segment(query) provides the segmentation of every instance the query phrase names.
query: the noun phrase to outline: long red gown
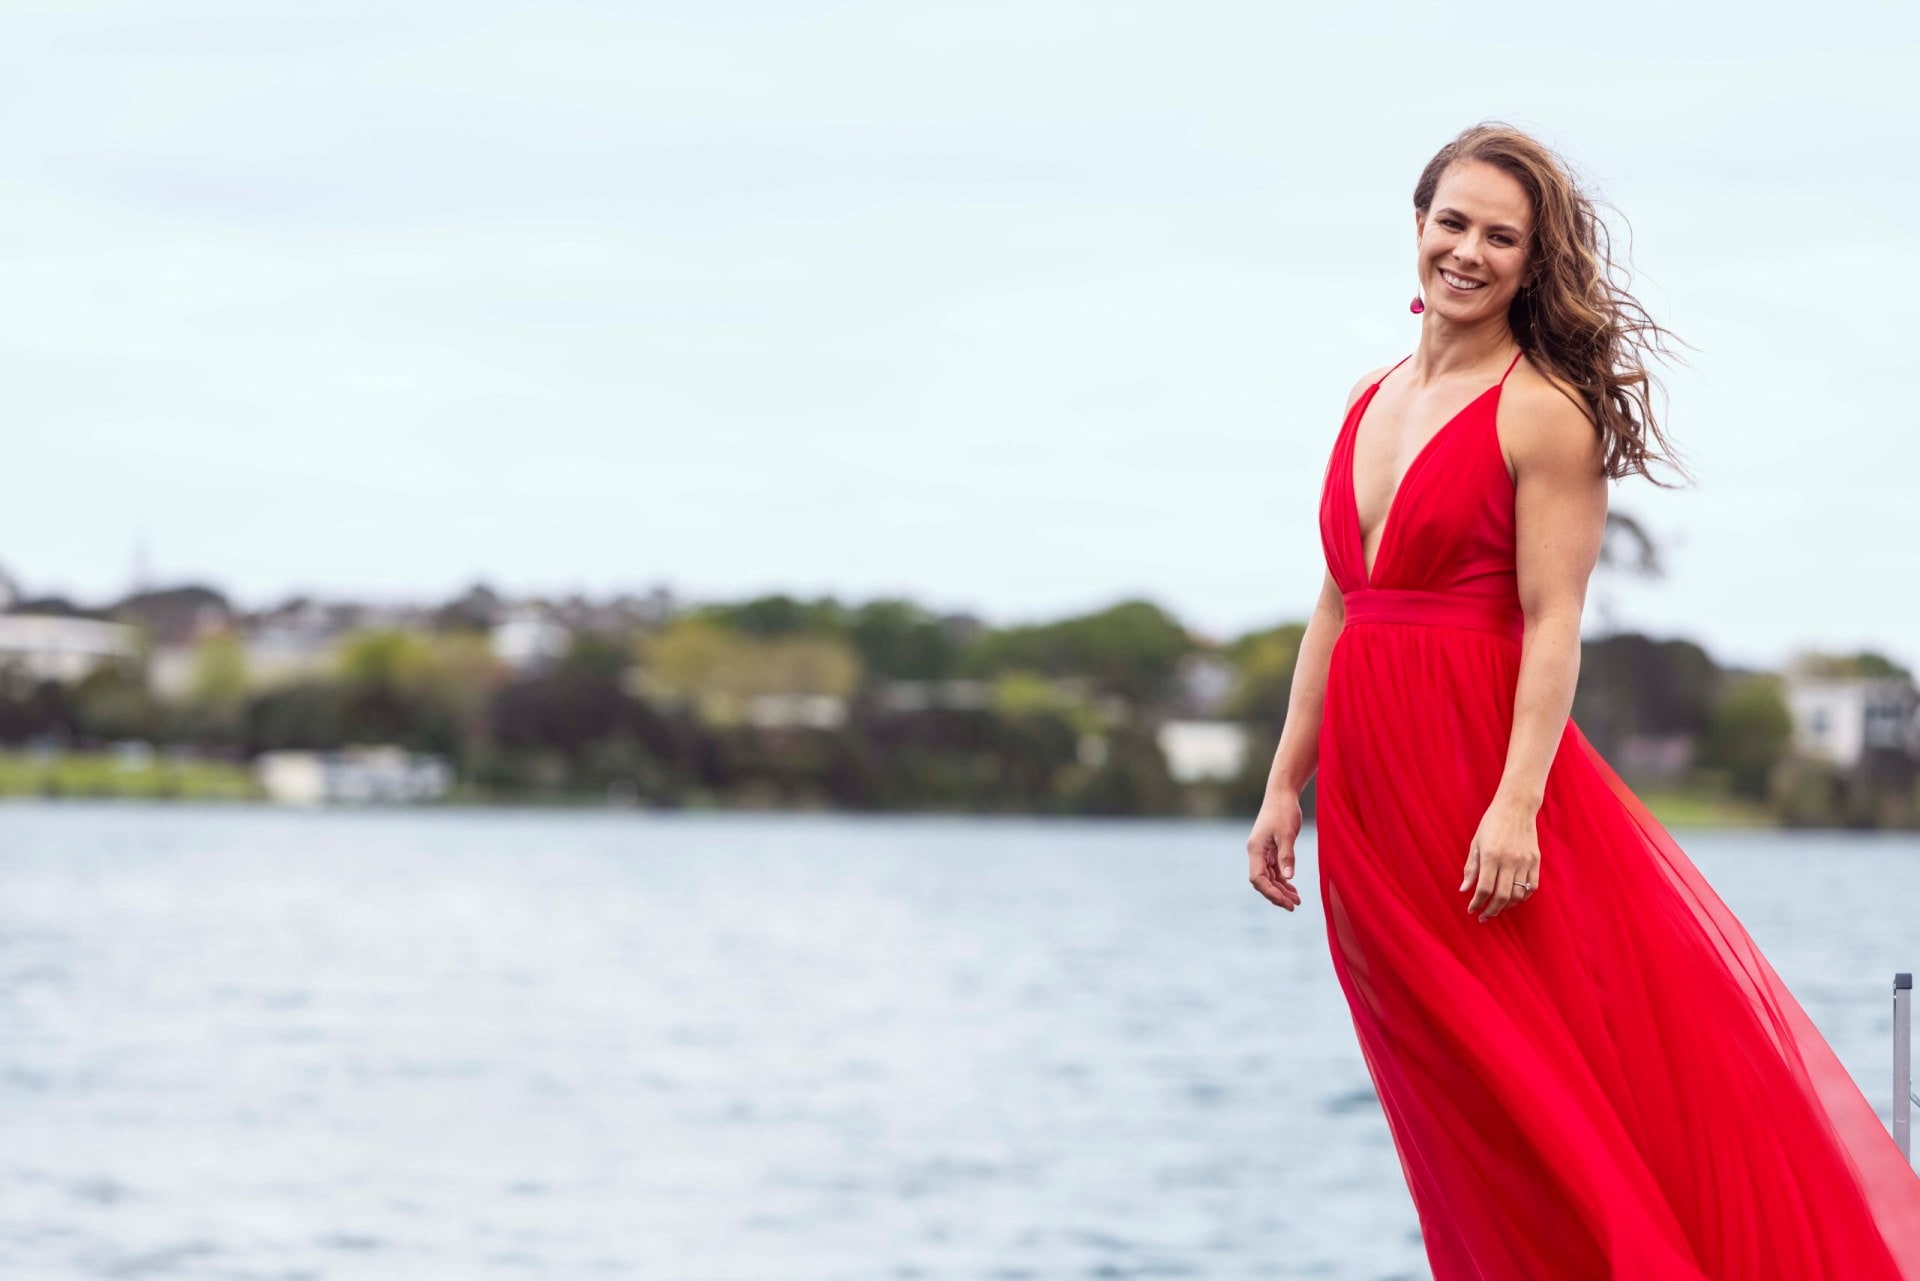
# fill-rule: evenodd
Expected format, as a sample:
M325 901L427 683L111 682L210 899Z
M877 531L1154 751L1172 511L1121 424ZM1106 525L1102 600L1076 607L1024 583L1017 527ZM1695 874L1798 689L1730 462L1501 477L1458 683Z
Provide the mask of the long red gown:
M1568 719L1535 822L1542 859L1537 890L1483 923L1466 910L1471 892L1459 889L1470 843L1505 768L1523 640L1515 573L1515 490L1494 430L1500 383L1467 404L1417 455L1392 502L1369 576L1352 480L1353 441L1379 380L1349 409L1326 471L1319 517L1326 560L1345 600L1345 623L1331 654L1320 735L1316 809L1319 879L1332 958L1414 1202L1435 1281L1920 1281L1920 1180L1823 1038L1730 911L1671 837Z

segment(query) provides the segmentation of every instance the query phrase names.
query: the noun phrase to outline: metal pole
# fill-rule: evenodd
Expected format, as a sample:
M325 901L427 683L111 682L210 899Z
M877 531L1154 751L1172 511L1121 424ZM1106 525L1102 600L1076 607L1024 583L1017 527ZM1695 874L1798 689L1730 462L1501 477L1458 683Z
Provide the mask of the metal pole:
M1911 1005L1913 978L1912 972L1896 972L1893 985L1893 1094L1892 1133L1900 1152L1911 1161L1911 1124L1913 1099L1911 1061Z

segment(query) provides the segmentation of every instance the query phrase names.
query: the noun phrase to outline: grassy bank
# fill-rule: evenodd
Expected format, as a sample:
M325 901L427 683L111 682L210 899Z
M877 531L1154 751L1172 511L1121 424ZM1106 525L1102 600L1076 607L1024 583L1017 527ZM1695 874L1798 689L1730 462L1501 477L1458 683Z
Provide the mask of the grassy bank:
M1769 807L1751 801L1697 790L1648 788L1634 790L1662 825L1673 827L1769 827L1778 825L1778 818Z
M111 752L41 753L0 751L0 796L177 799L261 800L265 797L248 767L228 763L170 759L160 754L131 757ZM1760 827L1777 825L1777 819L1766 806L1698 789L1647 789L1635 791L1663 824L1674 827ZM563 808L599 808L607 805L606 796L596 793L510 797L479 793L470 786L457 786L446 800L455 804L521 804Z
M109 752L64 752L47 754L13 751L0 753L0 796L56 796L189 799L257 799L263 795L249 770L241 765L193 760L171 760L161 755L128 757Z

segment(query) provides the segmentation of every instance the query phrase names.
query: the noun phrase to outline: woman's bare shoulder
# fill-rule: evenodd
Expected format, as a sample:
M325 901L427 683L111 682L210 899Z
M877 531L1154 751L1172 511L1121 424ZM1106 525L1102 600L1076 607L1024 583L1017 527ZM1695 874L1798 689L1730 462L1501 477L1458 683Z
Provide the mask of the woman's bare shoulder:
M1374 369L1360 378L1351 388L1347 401L1347 406L1349 410L1370 385L1382 378L1394 366L1390 365L1384 365Z
M1506 384L1505 395L1530 411L1529 418L1544 414L1561 423L1585 421L1591 430L1592 417L1576 386L1567 378L1529 357L1521 361Z
M1570 380L1527 359L1514 371L1503 397L1500 431L1516 464L1530 458L1550 460L1556 466L1598 465L1603 443L1591 410Z

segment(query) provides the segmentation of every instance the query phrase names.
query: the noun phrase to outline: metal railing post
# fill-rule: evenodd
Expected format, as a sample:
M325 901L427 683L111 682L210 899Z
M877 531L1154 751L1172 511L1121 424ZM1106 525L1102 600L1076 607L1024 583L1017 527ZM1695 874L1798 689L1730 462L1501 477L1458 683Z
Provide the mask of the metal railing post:
M1913 1101L1911 1059L1911 1005L1913 978L1912 972L1897 972L1893 979L1893 1092L1892 1133L1900 1152L1911 1161L1911 1122Z

